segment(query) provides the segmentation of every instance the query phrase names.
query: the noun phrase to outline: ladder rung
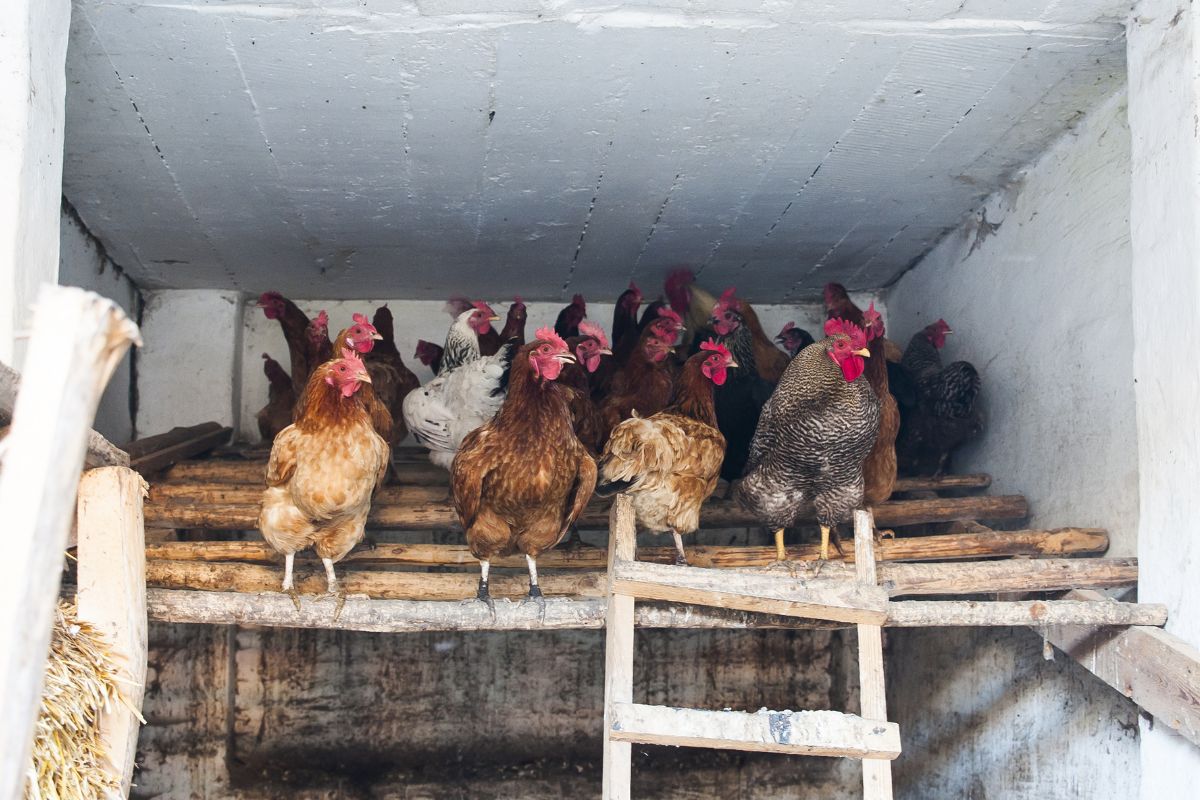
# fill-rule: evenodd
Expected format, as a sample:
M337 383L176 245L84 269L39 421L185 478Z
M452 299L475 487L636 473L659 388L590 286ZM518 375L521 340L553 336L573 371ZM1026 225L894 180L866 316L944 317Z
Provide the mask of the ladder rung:
M896 723L864 719L856 715L827 710L809 711L760 711L756 713L691 709L628 703L613 703L611 739L636 743L809 755L892 760L901 753L899 728Z
M615 593L638 598L852 623L883 624L887 617L888 598L885 589L840 578L794 577L786 573L774 574L734 572L730 570L675 566L634 561L617 562L610 578L612 589Z

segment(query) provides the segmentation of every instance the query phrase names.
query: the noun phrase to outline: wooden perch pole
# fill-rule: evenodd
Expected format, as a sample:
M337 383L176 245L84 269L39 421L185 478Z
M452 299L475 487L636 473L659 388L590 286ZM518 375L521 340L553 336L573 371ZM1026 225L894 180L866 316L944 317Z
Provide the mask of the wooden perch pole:
M81 289L43 285L36 304L21 390L16 399L11 430L5 442L4 468L0 475L0 507L5 517L5 579L0 581L0 740L0 800L18 800L22 797L62 568L63 554L75 512L75 501L92 422L103 388L131 343L140 341L137 328L113 302Z

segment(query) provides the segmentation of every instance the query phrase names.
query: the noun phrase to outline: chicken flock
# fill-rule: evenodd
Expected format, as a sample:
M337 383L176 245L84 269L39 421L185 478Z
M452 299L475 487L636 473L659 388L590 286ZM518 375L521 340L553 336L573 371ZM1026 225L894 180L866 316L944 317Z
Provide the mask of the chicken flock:
M821 558L827 560L837 527L856 510L888 499L898 474L941 474L953 450L982 431L979 371L963 360L943 366L940 352L951 329L940 319L914 335L904 350L886 337L884 321L872 303L864 312L838 283L824 288L826 322L820 340L789 322L772 341L751 305L729 288L715 296L697 285L692 271L680 268L666 277L662 297L648 304L634 283L616 300L609 336L587 313L586 300L577 294L550 325L526 336L527 305L515 297L498 332L499 315L485 301L454 297L445 306L452 319L442 344L419 340L414 356L435 373L423 386L404 362L396 345L392 314L385 304L372 315L353 314L352 324L330 339L325 311L310 320L294 303L271 291L257 303L268 319L279 321L288 345L290 372L264 353L269 403L257 414L260 433L272 444L259 524L265 540L286 557L283 590L294 598L293 554L311 546L324 563L329 593L340 596L334 565L363 539L372 496L385 480L391 449L410 435L428 449L431 462L449 471L452 503L481 569L477 597L495 610L489 593L489 564L496 557L524 554L529 572L529 600L545 608L537 577L537 557L565 540L593 496L629 495L640 529L673 537L678 565L688 563L682 537L699 529L701 505L725 482L728 494L774 534L778 560L785 561L784 531L812 515L821 529Z

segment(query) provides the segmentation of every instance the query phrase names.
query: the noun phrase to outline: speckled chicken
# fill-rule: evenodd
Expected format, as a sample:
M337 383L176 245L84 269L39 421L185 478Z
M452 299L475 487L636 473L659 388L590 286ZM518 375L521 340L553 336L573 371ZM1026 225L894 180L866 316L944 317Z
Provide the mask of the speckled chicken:
M664 410L646 418L635 417L624 421L614 429L602 456L597 494L607 496L620 492L630 495L639 527L658 533L672 533L677 551L676 564L687 564L682 538L699 528L701 506L716 488L725 450L725 439L718 428L714 402L714 388L726 383L729 369L739 367L726 346L711 340L700 344L700 351L685 362L679 378L674 402Z
M746 476L734 486L734 497L764 524L774 529L779 560L784 561L783 532L803 514L814 510L821 529L821 558L827 560L830 533L835 525L848 519L863 497L862 465L875 440L879 421L879 399L862 375L868 353L864 331L852 324L833 319L826 324L826 338L804 349L790 362L775 391L763 409L751 448Z

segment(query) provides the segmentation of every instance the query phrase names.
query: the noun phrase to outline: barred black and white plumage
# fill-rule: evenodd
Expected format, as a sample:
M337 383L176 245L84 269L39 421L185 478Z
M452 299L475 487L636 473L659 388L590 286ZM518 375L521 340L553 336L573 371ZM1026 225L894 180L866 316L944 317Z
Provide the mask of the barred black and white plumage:
M880 416L878 399L861 373L849 382L831 355L839 341L850 338L840 333L806 347L790 362L772 396L764 406L750 451L746 475L735 487L735 497L765 525L779 530L793 525L802 514L814 509L818 522L827 529L849 519L854 509L861 505L863 494L862 463L874 444Z
M442 358L438 374L449 371L464 364L480 358L481 354L478 334L472 327L470 322L474 309L461 312L449 329L443 348Z

